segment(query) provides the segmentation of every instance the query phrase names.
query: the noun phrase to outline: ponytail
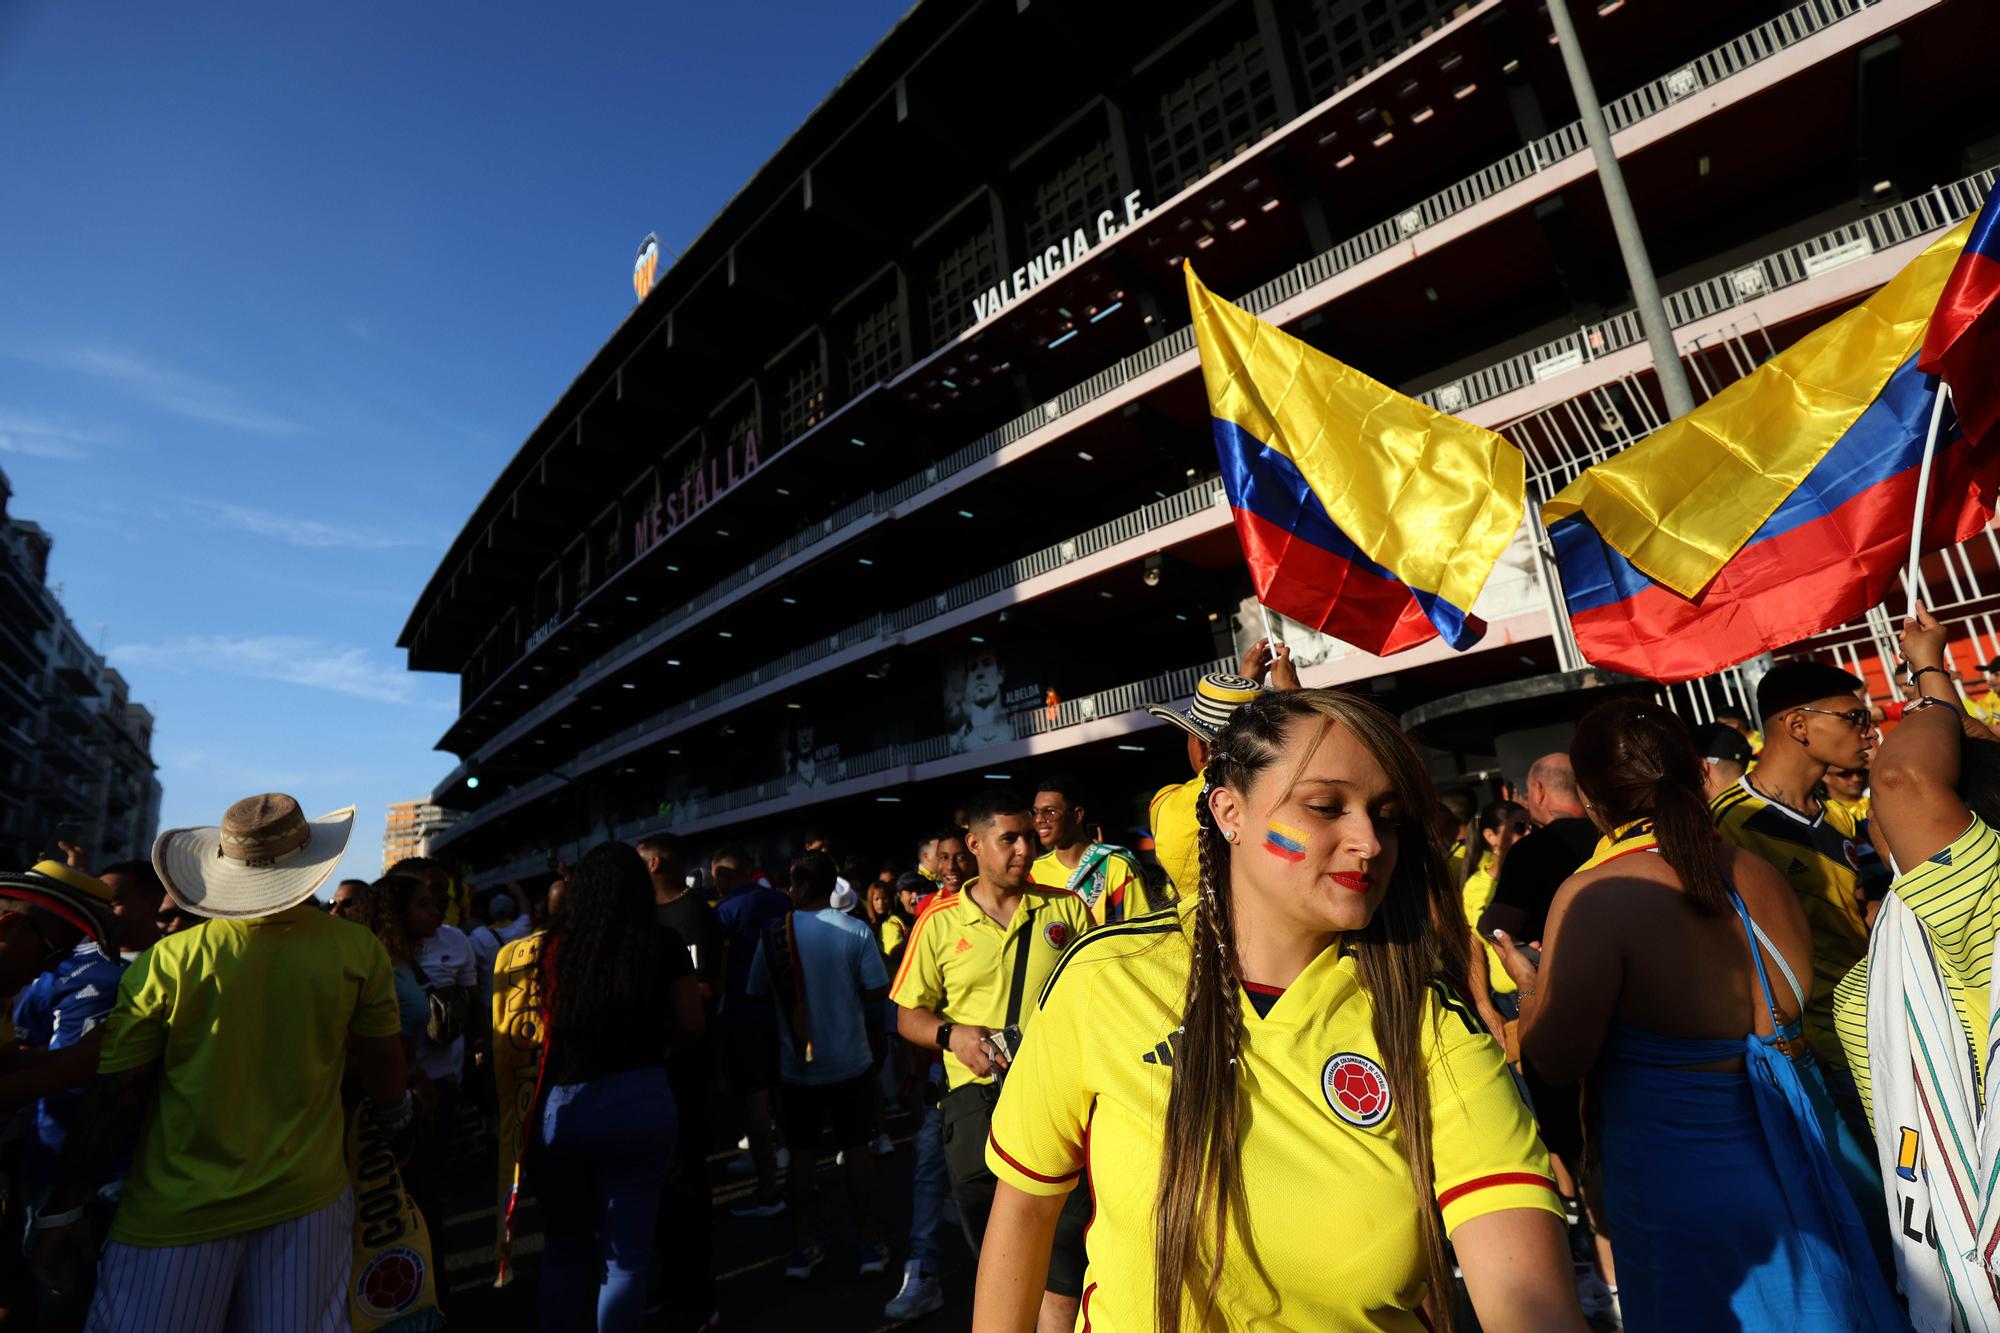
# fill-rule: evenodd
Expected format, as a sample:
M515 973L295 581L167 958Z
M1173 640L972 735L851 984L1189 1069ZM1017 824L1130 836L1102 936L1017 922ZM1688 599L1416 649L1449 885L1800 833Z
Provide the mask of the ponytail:
M1717 836L1710 808L1699 787L1689 787L1685 782L1663 774L1655 783L1652 820L1661 855L1676 874L1691 905L1702 915L1713 916L1729 911L1729 891L1722 874L1717 853Z
M1693 909L1706 916L1728 911L1728 889L1721 872L1713 819L1702 784L1702 762L1681 719L1656 703L1634 697L1610 701L1588 712L1580 723L1570 753L1580 786L1608 825L1618 828L1640 819L1650 819L1661 854L1677 876Z

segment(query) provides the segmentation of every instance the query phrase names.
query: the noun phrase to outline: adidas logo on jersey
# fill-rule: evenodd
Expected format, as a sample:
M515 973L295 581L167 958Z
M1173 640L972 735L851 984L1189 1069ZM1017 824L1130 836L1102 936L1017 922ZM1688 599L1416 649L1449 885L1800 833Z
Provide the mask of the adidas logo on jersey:
M1805 873L1808 869L1807 865L1794 856L1784 873L1788 875L1797 875Z
M968 939L961 937L958 941L954 949L954 953L961 954L970 950L974 947Z
M1169 1067L1173 1066L1173 1049L1182 1034L1181 1029L1177 1029L1165 1039L1159 1042L1151 1049L1143 1053L1141 1057L1142 1062Z

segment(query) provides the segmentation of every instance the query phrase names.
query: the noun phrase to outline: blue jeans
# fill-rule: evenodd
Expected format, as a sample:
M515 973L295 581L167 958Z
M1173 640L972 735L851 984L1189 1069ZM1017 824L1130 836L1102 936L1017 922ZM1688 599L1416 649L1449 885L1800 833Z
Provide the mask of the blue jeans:
M916 1135L910 1249L909 1259L919 1262L924 1271L939 1272L939 1236L948 1189L947 1170L941 1132L941 1112L933 1100L925 1109L921 1125ZM919 1095L934 1099L937 1090L934 1086Z
M663 1069L649 1067L550 1089L539 1121L540 1152L533 1181L544 1213L545 1248L539 1294L542 1333L594 1328L600 1333L636 1333L643 1325L647 1301L647 1269L656 1228L660 1194L673 1162L677 1132L677 1110ZM585 1316L595 1292L595 1318Z

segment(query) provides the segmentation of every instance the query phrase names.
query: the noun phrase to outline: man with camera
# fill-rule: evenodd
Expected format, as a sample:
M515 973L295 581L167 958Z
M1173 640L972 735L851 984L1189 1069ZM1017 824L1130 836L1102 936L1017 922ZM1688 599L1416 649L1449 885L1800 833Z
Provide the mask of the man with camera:
M1011 789L989 789L969 804L967 843L979 872L956 893L939 892L914 925L890 994L898 1008L899 1033L921 1048L942 1050L947 1087L941 1106L941 1128L952 1192L969 1243L977 1254L997 1183L983 1161L990 1121L1001 1083L1033 1014L1037 995L1069 945L1092 925L1088 905L1077 894L1034 884L1031 871L1039 849L1031 801ZM1041 1328L1073 1328L1084 1270L1082 1238L1090 1216L1088 1191L1074 1191L1060 1221L1041 1312Z

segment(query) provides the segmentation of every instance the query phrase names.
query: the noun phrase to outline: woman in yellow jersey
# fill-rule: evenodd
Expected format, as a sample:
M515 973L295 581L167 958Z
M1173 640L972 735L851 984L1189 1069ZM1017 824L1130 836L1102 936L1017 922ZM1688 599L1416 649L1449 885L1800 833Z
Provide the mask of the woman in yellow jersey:
M1597 707L1580 722L1570 753L1585 807L1604 836L1592 858L1560 887L1549 912L1539 964L1497 931L1503 959L1520 987L1522 1053L1551 1084L1590 1078L1590 1155L1601 1164L1623 1325L1633 1333L1728 1328L1750 1333L1905 1327L1827 1135L1834 1109L1801 1032L1812 974L1812 935L1803 910L1787 880L1761 857L1717 839L1704 796L1700 759L1681 719L1650 699L1621 699Z
M1261 695L1237 709L1213 742L1198 819L1199 884L1174 913L1091 932L1059 964L996 1108L986 1158L1000 1181L983 1248L974 1327L982 1333L1020 1333L1034 1327L1052 1235L1066 1195L1088 1166L1095 1207L1079 1326L1104 1333L1157 1329L1415 1329L1450 1326L1449 1235L1481 1326L1488 1331L1582 1329L1549 1164L1495 1044L1464 1002L1436 980L1439 960L1462 981L1468 933L1431 824L1436 798L1416 751L1381 709L1333 690L1295 690Z
M1476 924L1492 901L1503 864L1514 843L1534 826L1526 808L1514 802L1502 800L1488 804L1478 815L1473 837L1482 852L1476 869L1466 877L1461 895L1466 922ZM1519 1060L1515 1038L1519 1009L1515 986L1489 942L1483 942L1471 951L1469 962L1469 984L1475 1004L1489 1003L1495 1012L1487 1019L1491 1027L1497 1019L1506 1036L1506 1052L1510 1063Z

